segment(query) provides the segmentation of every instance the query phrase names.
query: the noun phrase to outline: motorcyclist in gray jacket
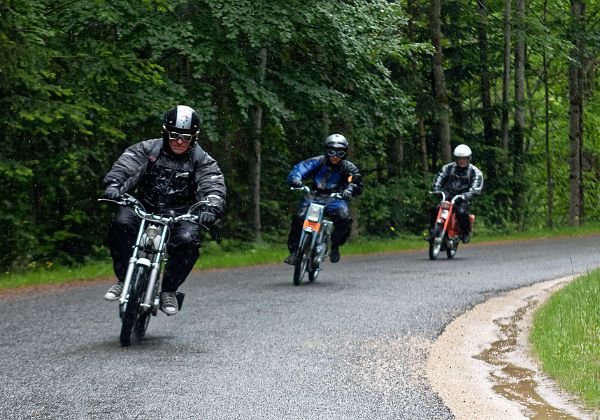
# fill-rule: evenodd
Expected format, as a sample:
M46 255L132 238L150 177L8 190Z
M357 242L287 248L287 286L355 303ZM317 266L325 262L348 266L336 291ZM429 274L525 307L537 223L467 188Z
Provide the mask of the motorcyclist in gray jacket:
M196 112L188 106L180 105L164 113L162 138L143 141L127 148L104 178L105 196L110 199L119 200L125 192L135 189L136 196L143 204L147 211L159 214L184 214L191 205L203 199L210 203L198 210L199 223L205 226L213 225L221 216L225 208L226 189L223 175L216 161L202 149L197 142L200 120ZM161 308L167 315L173 315L179 311L175 293L191 271L199 255L200 225L183 221L172 226L167 249L169 256L163 278L161 294ZM120 297L131 251L140 222L130 207L122 206L118 211L109 228L108 242L118 283L110 287L104 296L108 300L116 300Z
M461 231L463 244L470 242L471 226L469 218L470 206L470 202L473 198L481 194L483 188L484 180L482 172L474 165L470 163L472 152L470 148L464 144L460 144L455 148L453 153L455 161L447 164L443 166L433 182L432 191L445 191L447 200L451 200L455 195L462 195L465 199L457 199L454 206L456 215ZM430 213L430 227L432 230L437 214L437 207Z

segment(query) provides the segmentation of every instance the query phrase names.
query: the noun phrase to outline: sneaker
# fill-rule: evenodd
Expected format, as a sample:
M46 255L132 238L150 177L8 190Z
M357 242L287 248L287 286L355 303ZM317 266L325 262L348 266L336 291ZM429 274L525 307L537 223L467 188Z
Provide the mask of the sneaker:
M336 263L340 261L341 255L340 256L339 246L335 247L332 247L331 249L330 256L330 260L332 263Z
M469 233L462 235L462 241L465 245L466 244L470 242L471 234Z
M114 301L119 299L122 293L123 289L123 282L118 282L118 283L110 287L104 296L105 299L110 301Z
M161 292L160 296L161 300L161 310L168 315L175 315L178 311L178 303L175 292Z
M290 265L294 265L296 261L296 254L294 253L290 253L288 257L284 260L285 263Z

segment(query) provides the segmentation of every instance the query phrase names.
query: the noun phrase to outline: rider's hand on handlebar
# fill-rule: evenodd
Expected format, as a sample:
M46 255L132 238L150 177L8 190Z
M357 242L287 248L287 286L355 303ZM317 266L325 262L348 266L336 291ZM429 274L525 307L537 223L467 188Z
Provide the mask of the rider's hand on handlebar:
M303 185L302 181L299 179L292 179L291 181L290 179L289 185L293 188L301 188Z
M198 223L205 226L209 226L213 224L217 221L217 217L212 213L210 212L202 211L198 213Z
M112 185L109 185L105 190L105 197L110 200L119 201L121 200L122 196L122 194L121 189L116 186Z
M342 199L348 201L351 199L353 195L351 190L349 189L345 189L342 193Z

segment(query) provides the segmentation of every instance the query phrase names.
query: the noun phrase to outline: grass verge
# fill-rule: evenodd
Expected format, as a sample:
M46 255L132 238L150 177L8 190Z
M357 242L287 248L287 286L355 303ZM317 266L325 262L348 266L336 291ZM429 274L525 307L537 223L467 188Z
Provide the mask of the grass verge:
M221 245L208 241L202 244L201 256L195 268L200 269L229 268L261 264L282 262L287 254L287 249L282 242L276 244L268 243L255 244L241 243L233 244L225 242ZM78 280L94 279L113 276L112 265L109 260L88 263L84 265L73 267L64 267L40 268L24 272L0 274L0 289L20 287L44 284L55 284ZM399 236L387 239L375 238L359 238L348 243L342 248L342 255L350 255L391 252L426 249L428 244L418 236ZM524 232L517 232L475 231L472 243L504 241L512 241L549 238L554 237L577 236L589 234L600 233L600 225L590 225L579 228L563 228L551 230L532 230Z
M596 270L577 279L553 295L534 315L534 323L530 336L534 351L540 359L543 370L557 381L561 387L581 397L584 402L595 408L600 408L600 270Z

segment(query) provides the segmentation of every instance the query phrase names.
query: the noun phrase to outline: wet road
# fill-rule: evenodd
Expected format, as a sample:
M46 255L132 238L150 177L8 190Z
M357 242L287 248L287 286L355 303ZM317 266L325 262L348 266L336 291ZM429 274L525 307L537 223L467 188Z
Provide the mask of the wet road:
M118 343L119 322L116 304L101 299L108 284L93 284L25 294L0 296L0 419L88 419L154 418L167 419L347 419L452 418L450 413L426 382L424 366L430 345L452 319L491 296L507 290L600 266L600 236L583 237L491 245L472 244L460 248L456 260L429 261L425 251L342 258L338 265L327 264L317 283L292 286L292 268L283 264L239 269L194 273L182 288L186 295L183 311L173 318L161 314L152 319L146 340L123 349Z

